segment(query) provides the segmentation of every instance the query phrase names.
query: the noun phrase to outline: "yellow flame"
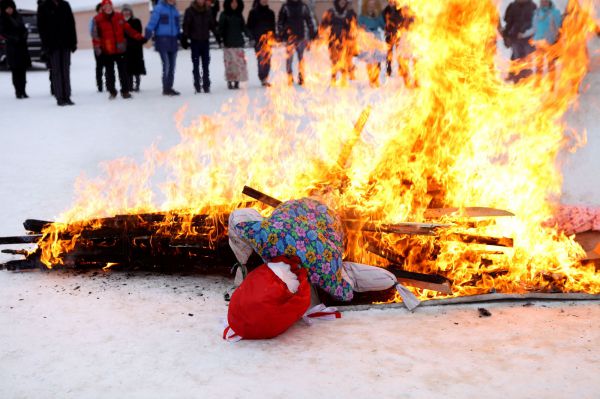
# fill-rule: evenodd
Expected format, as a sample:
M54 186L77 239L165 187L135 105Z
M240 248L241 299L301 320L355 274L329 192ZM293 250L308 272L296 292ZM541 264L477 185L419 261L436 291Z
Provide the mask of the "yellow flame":
M586 254L576 242L553 227L544 227L560 197L562 176L555 162L559 151L585 143L585 134L577 135L567 128L563 116L575 102L588 65L587 40L596 29L593 0L570 1L561 33L561 40L546 51L558 59L556 78L535 75L512 85L503 80L509 70L535 65L536 59L510 64L496 55L499 14L493 1L451 0L424 0L410 3L416 20L402 38L410 50L416 87L406 87L401 79L387 79L380 89L368 89L367 68L358 63L355 82L342 88L330 86L331 70L326 38L315 41L306 57L304 88L290 87L285 73L276 73L263 101L252 101L246 97L226 103L219 114L200 117L187 127L182 124L185 108L176 116L181 142L168 150L149 149L142 164L124 158L103 164L104 177L77 181L77 200L58 222L45 230L41 258L48 266L62 263L65 254L74 249L83 230L93 228L95 222L76 222L118 214L161 211L167 214L164 230L173 233L167 222L175 217L189 221L197 214L223 215L242 202L241 188L247 184L283 200L311 195L320 197L347 218L390 223L405 221L423 222L427 207L485 206L510 210L517 216L480 221L449 215L453 226L436 237L349 233L346 257L385 266L386 261L365 251L369 240L377 240L404 258L407 270L442 274L453 280L454 296L497 291L554 290L600 292L600 275L580 262ZM489 247L451 239L458 234L514 238L513 248ZM385 45L359 32L348 45L358 45L361 51L385 51ZM352 125L362 110L370 106L371 115L359 138ZM284 51L270 40L274 71L283 71ZM169 176L158 188L149 181L159 173ZM182 223L183 229L175 235L195 235L190 223ZM437 295L430 291L417 291L423 299Z

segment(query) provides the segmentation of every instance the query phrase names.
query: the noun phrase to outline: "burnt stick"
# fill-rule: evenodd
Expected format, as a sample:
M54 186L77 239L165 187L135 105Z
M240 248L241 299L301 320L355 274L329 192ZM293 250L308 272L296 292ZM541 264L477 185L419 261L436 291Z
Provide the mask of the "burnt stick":
M275 208L283 202L281 201L250 187L244 185L242 193L262 203L270 206Z
M37 243L42 236L43 235L28 235L24 236L1 237L0 238L0 245L19 244L26 244Z

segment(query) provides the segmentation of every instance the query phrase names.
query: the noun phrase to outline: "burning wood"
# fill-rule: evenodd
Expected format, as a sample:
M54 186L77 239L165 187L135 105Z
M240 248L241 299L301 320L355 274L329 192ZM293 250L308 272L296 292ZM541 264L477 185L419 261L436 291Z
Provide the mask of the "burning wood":
M76 203L58 219L63 223L30 222L28 230L42 237L6 238L6 242L35 242L39 247L27 256L22 266L67 264L101 266L109 263L154 265L201 264L205 258L221 262L231 255L227 243L227 215L238 207L241 199L238 188L245 184L269 188L285 199L316 195L339 212L346 229L345 258L385 266L392 253L407 271L439 275L453 282L453 295L481 294L492 290L507 292L562 290L572 292L600 292L600 277L593 266L580 263L586 253L569 235L543 223L554 212L550 199L559 196L562 180L556 169L556 158L565 145L565 126L561 119L577 98L577 88L585 75L587 35L591 32L583 12L594 8L591 0L582 1L582 9L571 9L563 23L560 45L550 51L561 62L556 82L541 76L536 85L524 80L515 85L504 82L494 63L498 13L493 3L461 0L449 4L432 1L414 2L416 21L407 36L412 42L420 87L405 91L391 84L367 96L368 105L355 125L347 117L365 107L364 95L358 102L355 88L332 91L335 101L310 79L328 69L319 64L308 74L303 90L281 92L276 85L265 94L265 107L251 110L241 101L219 113L187 127L180 125L181 143L165 151L152 149L141 164L126 159L103 165L106 177L79 181ZM279 200L254 191L262 202L277 207ZM466 203L509 209L517 215L491 208L467 208ZM439 295L428 290L417 292L423 299ZM387 259L366 250L372 243Z

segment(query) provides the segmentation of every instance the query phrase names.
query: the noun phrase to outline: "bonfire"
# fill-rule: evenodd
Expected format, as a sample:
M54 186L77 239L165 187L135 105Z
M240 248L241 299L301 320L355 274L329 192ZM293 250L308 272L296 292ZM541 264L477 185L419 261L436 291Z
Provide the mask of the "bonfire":
M565 113L575 105L588 62L586 43L595 28L593 0L570 1L559 42L549 51L558 58L556 82L545 76L508 84L504 79L510 69L526 67L500 58L496 50L499 14L493 1L425 0L411 4L416 18L408 37L415 61L413 73L419 86L407 88L396 81L368 91L358 84L329 88L329 64L325 41L313 44L303 89L289 88L285 76L276 76L262 103L251 104L246 98L229 104L217 115L200 117L188 127L182 124L184 108L177 117L181 143L169 149L149 148L142 163L121 159L103 164L104 176L78 179L74 205L53 222L29 220L24 225L31 235L4 239L4 243L25 242L37 244L32 251L15 251L26 259L8 262L4 267L136 267L172 270L194 267L228 270L235 261L227 243L228 215L239 207L253 207L266 217L281 200L315 197L340 214L345 227L344 259L392 269L421 300L492 293L517 294L529 292L600 293L600 273L576 239L551 222L559 205L562 179L556 160L561 151L573 151L585 142L585 132L573 132L564 122ZM399 300L392 292L367 301ZM376 53L380 44L358 38L362 46L373 45Z

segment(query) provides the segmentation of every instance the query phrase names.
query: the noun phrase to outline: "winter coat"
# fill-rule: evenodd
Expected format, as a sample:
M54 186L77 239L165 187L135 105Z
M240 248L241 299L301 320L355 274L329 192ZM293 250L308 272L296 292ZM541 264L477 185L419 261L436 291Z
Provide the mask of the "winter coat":
M0 16L0 34L5 38L6 44L6 57L8 65L11 69L26 69L31 66L31 61L27 45L27 40L28 32L21 15L15 10L11 16L7 14L3 13Z
M143 44L134 37L125 32L125 34L127 45L126 50L127 70L130 75L145 75L146 73L143 52ZM141 37L142 29L142 24L139 19L132 17L127 22L133 30L135 30Z
M508 5L506 10L504 19L506 24L503 32L503 36L511 40L515 40L518 39L518 34L526 32L532 28L534 13L537 7L532 0L520 1L514 1Z
M389 43L396 38L400 30L407 30L414 21L414 19L408 15L409 13L408 8L404 7L398 9L394 6L387 5L384 9L382 13L385 22L384 29L386 41Z
M258 43L262 36L269 33L275 34L275 12L268 7L259 4L251 10L249 14L247 26L254 40Z
M207 5L200 7L195 1L185 10L183 24L183 35L187 38L196 41L205 41L210 39L210 31L212 31L219 43L221 42L211 8Z
M68 49L75 52L77 46L77 37L76 33L75 22L71 8L68 2L63 0L45 0L38 6L37 19L38 29L44 50L48 51L60 49Z
M321 23L321 29L330 29L329 40L330 46L336 43L341 44L349 40L353 40L355 36L355 29L357 20L356 13L352 10L348 3L344 9L338 7L336 2L334 2L334 7L324 13Z
M550 7L541 7L535 10L533 21L533 41L544 41L548 44L553 44L557 42L560 28L562 24L562 16L559 10L550 2Z
M168 4L165 0L161 0L154 8L149 21L146 27L145 34L146 39L155 38L155 47L157 51L177 52L178 48L178 39L180 36L180 16L179 12L175 6Z
M313 39L316 35L316 31L311 12L307 5L301 0L288 0L281 8L278 15L277 32L282 41Z
M385 21L383 15L381 14L377 16L372 16L361 14L358 18L358 24L369 32L377 34L381 30L382 32L385 28Z
M110 55L121 54L125 53L127 45L127 41L125 37L125 32L133 38L141 41L145 38L130 26L125 20L123 16L120 12L115 12L108 14L101 12L94 17L93 33L92 38L94 49L101 49L102 54Z
M243 48L245 44L244 35L249 36L250 34L247 30L242 12L244 3L240 0L238 0L238 6L236 10L231 9L231 0L225 0L224 5L224 9L219 18L219 24L218 28L219 34L222 37L224 48Z

